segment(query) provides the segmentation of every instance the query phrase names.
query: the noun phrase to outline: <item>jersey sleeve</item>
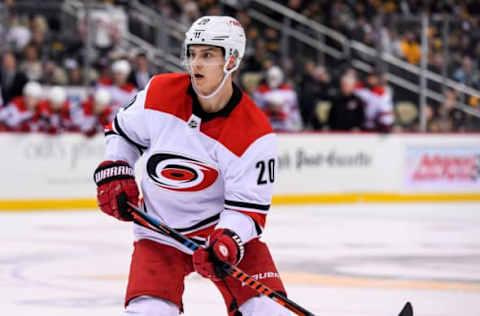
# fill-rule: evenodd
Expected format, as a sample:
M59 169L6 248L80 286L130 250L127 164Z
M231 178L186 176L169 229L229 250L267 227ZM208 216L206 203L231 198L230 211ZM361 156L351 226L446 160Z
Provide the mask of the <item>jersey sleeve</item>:
M24 122L32 118L34 114L32 111L23 111L19 110L17 106L16 106L13 102L6 106L10 109L6 111L4 119L7 126L11 128L17 128Z
M122 160L127 161L132 167L150 144L150 139L146 117L144 106L146 93L148 84L146 89L139 92L134 96L130 102L119 109L112 122L106 126L105 133L105 142L106 146L105 159L110 160Z
M225 199L224 210L221 215L217 228L229 228L239 235L243 243L245 243L261 234L265 226L267 216L273 194L277 160L276 137L274 134L268 134L256 140L246 151L241 157L234 156L226 163L228 164L224 172L225 190Z
M391 126L394 122L393 105L392 96L390 91L386 91L384 95L380 96L378 99L378 115L377 113L379 123L385 126Z

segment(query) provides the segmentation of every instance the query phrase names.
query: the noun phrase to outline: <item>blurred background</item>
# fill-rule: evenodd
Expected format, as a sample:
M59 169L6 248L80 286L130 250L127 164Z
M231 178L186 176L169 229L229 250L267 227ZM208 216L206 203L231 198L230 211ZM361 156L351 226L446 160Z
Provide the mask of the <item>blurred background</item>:
M127 101L135 91L143 88L153 74L184 71L180 57L184 34L189 25L200 16L225 14L236 17L246 29L248 41L243 65L236 75L237 83L264 105L265 109L278 131L339 131L424 132L470 132L480 130L480 75L479 70L480 42L479 20L480 6L477 1L353 1L291 1L206 0L198 1L176 0L144 1L43 1L11 0L0 3L0 51L2 55L2 107L7 108L14 98L22 95L24 85L30 80L41 84L42 97L49 101L50 88L57 85L65 88L70 107L59 120L54 118L56 111L44 105L42 111L43 124L19 121L4 111L0 120L5 130L78 131L93 134L94 125L101 124L108 120L107 108L116 108ZM275 90L286 84L296 99L289 107L281 104L284 100L271 100L261 85ZM100 87L108 93L96 103L94 94ZM347 104L353 100L361 105L354 110L348 109ZM377 92L372 98L364 88ZM57 104L64 99L57 90ZM85 105L86 100L92 101L90 106ZM378 102L378 91L382 96Z
M228 15L236 17L247 31L247 51L234 79L265 113L278 135L278 167L275 193L265 235L292 298L314 312L338 316L364 316L396 315L407 299L412 301L419 316L479 315L480 259L480 2L475 0L418 1L414 0L294 0L282 1L260 0L120 0L116 1L72 0L0 0L0 171L0 220L5 226L0 232L0 303L5 313L13 315L120 315L131 250L130 224L120 224L96 210L96 189L91 175L104 156L103 126L111 121L119 107L128 103L155 73L184 72L181 53L185 31L194 20L203 15ZM209 283L194 275L186 289L186 316L224 314L221 298ZM140 159L135 170L140 178L143 165Z

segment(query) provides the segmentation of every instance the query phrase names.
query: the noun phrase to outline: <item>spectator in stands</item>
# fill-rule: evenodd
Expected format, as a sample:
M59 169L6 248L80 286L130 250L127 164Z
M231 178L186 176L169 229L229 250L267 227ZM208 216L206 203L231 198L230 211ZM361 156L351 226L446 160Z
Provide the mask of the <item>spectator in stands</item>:
M301 129L302 125L297 96L296 92L288 85L284 83L284 75L281 69L277 66L272 66L266 73L266 83L260 85L254 95L254 99L258 106L262 109L269 119L272 126L275 131L297 131Z
M13 98L5 110L4 114L2 114L7 129L11 131L22 132L38 131L42 130L46 123L41 118L39 106L43 94L41 85L39 83L31 81L24 86L23 95Z
M17 69L17 64L15 56L9 52L5 52L2 57L2 66L0 74L0 78L1 96L5 106L15 97L21 95L24 87L28 80L25 74Z
M48 32L48 24L44 16L36 15L31 19L30 24L30 28L32 36L30 43L36 47L40 61L45 61L49 59L51 55L50 49L51 47L50 42L47 38Z
M357 96L361 98L365 104L364 113L365 111L365 123L363 127L365 131L390 132L394 122L392 98L391 91L385 84L382 78L383 74L373 69L366 77L365 83L358 84L354 92Z
M20 19L13 8L9 9L7 27L7 33L5 37L6 44L6 48L11 50L16 53L23 51L24 47L30 42L31 38L31 33L28 27L27 27L20 22Z
M128 82L128 78L131 71L131 67L128 61L123 59L121 59L112 63L111 69L112 71L113 80L108 80L108 78L102 81L97 84L97 88L101 87L107 89L109 92L111 99L110 103L114 112L116 112L121 106L125 105L136 95L137 91L135 87L132 83Z
M444 66L445 66L445 63L443 53L439 52L436 52L432 54L430 59L431 59L429 64L428 67L429 70L435 72L439 74L441 74Z
M244 66L245 71L260 72L264 70L264 69L263 65L265 61L271 58L271 57L266 47L266 42L262 39L258 39L255 43L255 51L254 55L247 58L245 62L245 68Z
M386 29L386 33L382 38L382 47L385 53L394 55L395 56L402 56L401 39L396 28L391 25L387 25L389 26Z
M149 70L149 65L147 57L145 53L138 53L135 59L135 70L131 73L131 77L132 77L130 81L134 83L137 89L140 90L144 89L146 85L150 79L154 74Z
M113 82L113 77L111 69L111 64L110 60L106 57L103 57L96 59L94 64L95 72L95 73L97 80L96 84L102 86L100 85L110 86ZM77 67L81 68L81 65L77 65Z
M148 6L154 10L169 18L176 19L178 19L179 14L183 11L182 10L183 3L179 1L161 0L154 1L148 0L140 0L144 5Z
M463 56L461 66L456 69L453 74L453 78L458 81L464 84L469 86L473 86L479 88L480 86L480 76L478 72L473 67L472 60L468 55Z
M47 85L65 85L69 82L68 81L67 75L64 69L60 67L52 60L47 60L43 65L43 73L42 84Z
M251 19L247 12L243 10L239 10L236 15L236 17L240 24L247 30L251 27ZM250 40L252 39L248 36L246 37Z
M95 28L93 40L94 45L99 56L105 56L111 51L115 50L122 40L122 35L124 35L127 29L128 17L123 7L121 6L114 6L110 1L105 1L103 6L94 7L90 12L90 18ZM79 34L85 43L87 31L86 19L84 11L80 11L79 13L81 17L79 25Z
M180 18L180 22L185 25L190 25L196 20L200 17L200 12L197 3L194 1L189 1L184 4L183 8L184 8L183 12Z
M465 130L466 120L467 118L466 113L456 108L457 102L457 93L453 90L448 89L445 96L445 101L443 105L438 109L438 116L440 121L442 125L442 131L447 132L455 131L453 132L463 131Z
M301 12L306 4L305 4L303 0L290 0L286 1L286 6L292 10L296 11L297 12Z
M356 72L350 71L343 75L340 81L340 93L335 96L331 99L331 105L328 117L328 123L330 130L337 131L360 131L363 127L365 123L365 114L364 112L365 104L363 100L353 93L357 84Z
M205 15L208 16L217 16L222 15L222 9L219 4L213 3L212 3L205 12Z
M98 132L103 132L105 126L111 122L114 116L114 112L110 105L111 97L109 91L102 88L96 90L94 95L90 97L82 103L82 110L76 119L77 124L80 131L87 136L90 137L94 135Z
M23 55L24 59L20 66L20 70L25 73L29 81L40 81L43 75L43 69L42 64L38 57L38 52L36 46L33 44L29 44L25 47Z
M44 131L50 134L58 134L67 131L75 131L74 125L72 119L70 102L68 101L65 88L58 86L54 86L49 90L48 98L40 103L39 108L42 119L45 120L46 124Z
M415 37L415 35L413 31L407 31L404 35L403 39L400 43L400 46L403 59L404 58L409 62L413 64L417 64L420 62L421 56L421 51L420 46L418 42Z
M69 85L78 86L83 85L84 83L82 71L78 63L75 59L66 59L65 62L65 66L67 74L67 81Z
M264 30L264 38L267 50L270 55L276 57L280 57L280 48L279 35L277 31L273 28L269 27Z
M304 68L303 75L300 81L300 105L303 124L306 127L311 127L314 129L320 129L321 125L316 117L315 112L316 105L319 101L328 99L328 90L330 86L330 79L325 67L316 65L312 60L309 60L305 63Z

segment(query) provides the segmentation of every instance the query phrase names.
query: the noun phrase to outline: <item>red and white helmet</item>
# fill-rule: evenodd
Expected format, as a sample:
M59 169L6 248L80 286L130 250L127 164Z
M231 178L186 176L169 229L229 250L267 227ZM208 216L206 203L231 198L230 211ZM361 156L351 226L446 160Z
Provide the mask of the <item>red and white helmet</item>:
M184 47L186 56L188 55L188 46L193 44L202 45L210 45L224 48L225 52L225 63L227 64L231 57L231 56L235 56L237 60L233 71L237 69L244 55L246 46L246 38L244 29L241 25L235 18L227 16L206 16L198 19L193 23L185 35Z
M131 67L129 62L123 59L118 60L114 61L111 67L113 72L116 73L120 73L126 76L129 75L130 71L131 71Z
M283 71L277 66L272 66L267 70L266 77L267 84L268 84L270 88L275 89L277 88L283 83L284 77Z
M67 98L66 90L62 87L58 86L55 86L50 89L48 97L49 101L54 105L63 105Z
M26 96L37 99L41 98L42 94L42 89L41 85L37 82L33 81L29 81L31 82L26 83L23 89L23 95Z
M224 78L219 86L213 93L208 96L201 96L205 98L210 98L217 94L220 89L223 85L227 77L238 68L245 53L246 41L245 31L241 25L235 18L227 16L205 16L196 20L185 34L184 49L184 57L187 62L188 58L188 45L210 45L223 48L225 53ZM232 57L235 57L235 64L231 69L227 69L228 63ZM187 63L187 68L190 73L190 68Z
M98 105L103 106L107 106L109 103L111 99L111 96L108 90L102 88L98 88L94 95L94 102Z

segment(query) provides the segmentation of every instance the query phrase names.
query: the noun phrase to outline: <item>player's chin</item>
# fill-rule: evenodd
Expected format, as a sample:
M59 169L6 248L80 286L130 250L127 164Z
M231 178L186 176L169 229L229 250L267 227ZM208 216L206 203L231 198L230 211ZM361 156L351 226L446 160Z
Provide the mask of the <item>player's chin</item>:
M211 87L204 84L200 84L194 83L195 85L196 90L201 94L204 95L208 95L213 92L213 88L212 90Z
M206 79L203 77L199 78L195 78L193 79L193 83L197 89L198 90L205 90L206 84Z

